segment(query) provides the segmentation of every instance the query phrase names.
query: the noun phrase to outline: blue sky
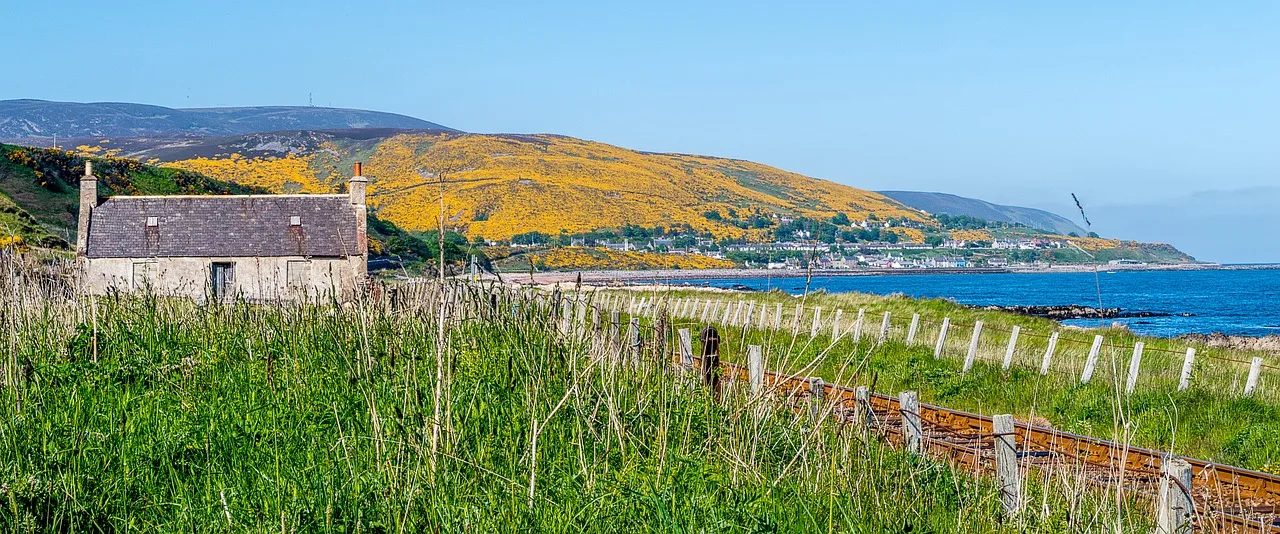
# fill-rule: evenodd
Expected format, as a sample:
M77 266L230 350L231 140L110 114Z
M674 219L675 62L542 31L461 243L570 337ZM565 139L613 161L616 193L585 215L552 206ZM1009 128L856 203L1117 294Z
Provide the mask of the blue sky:
M1278 222L1267 201L1245 214L1226 198L1280 198L1280 3L1199 3L867 3L638 3L316 2L127 2L106 9L98 2L20 2L5 7L6 29L0 36L7 64L0 78L0 98L137 102L179 107L281 104L315 104L399 112L473 132L551 132L646 150L700 153L749 159L861 188L945 191L1000 202L1047 208L1069 216L1070 192L1080 195L1102 234L1172 242L1207 260L1280 262L1280 243L1269 228L1243 229L1244 221ZM1178 219L1179 212L1220 213Z

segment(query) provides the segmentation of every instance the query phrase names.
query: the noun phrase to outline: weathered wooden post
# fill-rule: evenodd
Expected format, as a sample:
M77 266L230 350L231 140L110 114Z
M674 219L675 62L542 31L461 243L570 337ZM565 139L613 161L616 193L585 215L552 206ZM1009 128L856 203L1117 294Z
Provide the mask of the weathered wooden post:
M1134 344L1133 351L1129 365L1125 390L1126 395L1132 394L1136 386L1140 370L1140 366L1144 348L1144 342L1139 341Z
M918 313L913 313L912 319L909 327L906 342L908 344L914 343L915 338L918 331L920 316Z
M1051 334L1046 351L1043 357L1040 373L1043 376L1048 374L1051 363L1051 361L1055 351L1059 336L1059 332L1056 331Z
M819 420L823 412L825 397L825 384L822 378L816 377L809 378L810 394L810 417L815 423Z
M821 307L815 307L814 312L812 325L811 332L811 337L815 337L818 333L820 325Z
M633 314L635 310L636 301L636 297L632 294L627 308L627 314Z
M1162 479L1158 492L1156 534L1187 534L1193 531L1191 520L1194 515L1194 505L1190 494L1193 478L1191 465L1185 460L1166 457L1162 464Z
M855 390L854 423L864 430L872 429L876 426L874 412L871 407L870 400L870 391L868 386L857 386Z
M1192 376L1192 375L1196 353L1196 348L1188 348L1184 360L1181 372L1178 390L1181 391L1188 389Z
M865 309L860 308L857 315L853 329L854 330L853 337L854 344L860 342L864 328Z
M1096 334L1094 339L1083 370L1080 380L1080 384L1088 384L1094 373L1102 344L1104 340L1103 336Z
M886 311L883 315L882 322L878 337L878 343L884 343L887 339L888 333L890 328L891 320L891 311Z
M934 354L935 358L940 358L942 354L947 335L949 330L950 322L949 317L945 317L941 325L937 339Z
M902 430L905 447L907 451L917 454L921 452L923 437L917 391L904 391L899 393L899 409L902 421Z
M634 366L638 367L639 363L639 356L641 345L641 335L640 331L639 318L634 316L630 318L628 333L629 347L631 354L631 359Z
M838 338L840 333L840 323L843 313L843 309L837 309L836 314L833 320L832 327L831 340L833 344Z
M777 303L776 305L773 326L773 330L779 330L781 325L782 316L783 316L781 303Z
M761 346L757 345L748 345L748 367L750 384L752 395L761 395L763 388L763 377L764 371L762 351Z
M797 304L793 317L792 334L793 337L798 335L803 313L803 304Z
M718 348L720 344L720 339L717 329L712 326L707 326L700 332L700 341L702 345L700 362L701 366L700 373L703 384L711 390L715 396L719 397L721 389L719 367L719 355Z
M750 328L755 309L756 303L754 300L749 302L745 316L742 325L745 328Z
M1004 517L1011 518L1017 515L1022 505L1021 487L1017 457L1017 445L1015 424L1012 415L1005 414L993 416L992 424L993 432L997 482L1000 490L1000 497L1003 505Z
M1020 330L1020 326L1013 326L1007 346L1002 364L1002 370L1008 370L1011 365L1012 360L1016 347Z
M701 315L700 322L704 323L708 321L709 313L710 317L714 318L714 311L713 307L718 309L719 302L708 299L708 301L704 307Z
M609 336L610 352L619 352L621 348L620 314L619 310L615 309L611 311L610 318L610 327Z
M759 317L758 328L763 331L767 328L767 322L768 308L765 303L761 303Z
M731 319L730 326L739 326L741 325L740 321L745 303L742 300L738 301Z
M686 327L678 330L680 357L680 364L682 368L688 370L693 368L693 356L691 340L691 332Z
M720 324L727 327L732 326L731 319L731 310L733 309L733 305L732 301L727 302L722 316L720 322Z
M1246 383L1244 393L1246 396L1251 395L1255 392L1260 376L1263 360L1261 357L1253 357L1251 361L1250 369Z

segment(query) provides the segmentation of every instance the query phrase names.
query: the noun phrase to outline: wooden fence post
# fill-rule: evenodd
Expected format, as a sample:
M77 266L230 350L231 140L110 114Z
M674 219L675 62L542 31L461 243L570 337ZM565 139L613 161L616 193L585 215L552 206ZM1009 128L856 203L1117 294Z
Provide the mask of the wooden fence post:
M1260 357L1252 357L1249 374L1246 383L1244 391L1245 396L1251 395L1255 392L1260 376L1263 359Z
M819 327L820 325L821 307L815 307L814 310L813 320L811 330L811 337L815 337L818 333Z
M800 324L802 318L803 310L803 304L797 304L795 310L793 318L793 322L792 335L793 337L798 335Z
M700 322L704 323L708 321L709 314L713 321L714 319L714 311L713 307L718 309L719 302L709 299L704 307L701 315Z
M943 350L950 324L950 318L945 317L940 328L936 343L934 354L935 358L940 358Z
M750 345L748 348L748 368L751 391L753 395L760 395L763 389L763 372L764 374L762 351L761 346L757 345Z
M703 384L709 388L715 396L719 397L720 391L719 355L718 349L720 340L717 329L712 326L707 326L700 332L700 340L702 345L700 362L701 366L700 373Z
M620 315L620 311L616 309L611 311L610 320L609 342L610 346L610 352L615 353L620 350L621 346Z
M854 325L853 341L856 343L860 342L863 331L865 313L865 309L860 308Z
M754 300L749 303L743 323L742 327L750 327L754 312L756 304Z
M822 414L825 398L825 385L823 379L816 377L811 377L809 381L810 383L810 415L812 420L817 422Z
M843 309L837 309L835 317L833 320L831 338L833 344L839 336L840 332L840 323L843 313Z
M1052 358L1055 351L1059 336L1059 332L1056 331L1051 334L1046 351L1043 357L1040 373L1042 376L1048 374Z
M922 442L923 438L917 391L904 391L899 393L899 406L902 422L902 431L906 450L912 453L920 453L922 449Z
M1193 480L1191 465L1183 459L1165 458L1162 467L1162 479L1158 492L1156 534L1189 534L1192 530L1191 519L1194 514L1194 505L1189 493Z
M737 306L734 308L734 312L731 318L731 322L729 324L732 326L740 326L740 321L745 303L741 300L737 302Z
M1004 512L1004 517L1011 518L1017 515L1021 508L1022 497L1017 455L1017 439L1014 419L1011 415L1006 414L993 416L992 423L993 432L997 482L1000 490L1000 496Z
M885 311L883 316L880 330L877 342L882 343L886 341L890 327L891 321L891 312Z
M781 302L776 304L773 326L773 329L776 330L780 329L781 322L783 313L782 312L782 306Z
M1002 364L1002 370L1008 370L1011 365L1012 360L1016 347L1020 331L1020 327L1015 325L1012 329Z
M693 365L693 358L691 338L691 332L686 327L678 330L680 357L681 357L680 364L683 369L692 369Z
M1088 384L1094 373L1102 344L1104 340L1103 336L1099 335L1095 335L1093 342L1080 379L1080 384Z
M966 373L971 370L975 360L983 325L983 321L980 320L975 322L971 340L967 354L962 369L962 373Z
M636 296L632 295L629 302L627 309L627 313L630 314L634 313L636 302Z
M767 324L768 308L766 303L761 303L759 317L758 328L763 331L767 328Z
M639 355L641 344L641 336L639 322L639 318L634 316L630 318L628 333L629 346L631 353L632 364L638 367L639 361Z
M720 320L720 324L726 327L733 326L730 322L731 318L731 311L733 308L733 301L728 301L725 306L724 312Z
M1196 349L1192 348L1188 348L1184 360L1181 372L1178 390L1183 391L1189 387L1192 376L1193 367L1196 354Z
M1140 370L1140 365L1144 349L1144 342L1139 341L1134 344L1133 351L1129 365L1125 390L1126 395L1132 394L1136 386Z
M908 344L914 343L915 339L918 329L920 319L920 315L917 313L913 313L912 319L909 327L906 342Z
M865 430L870 429L876 426L874 412L871 408L870 401L870 389L866 386L857 386L855 392L854 423Z

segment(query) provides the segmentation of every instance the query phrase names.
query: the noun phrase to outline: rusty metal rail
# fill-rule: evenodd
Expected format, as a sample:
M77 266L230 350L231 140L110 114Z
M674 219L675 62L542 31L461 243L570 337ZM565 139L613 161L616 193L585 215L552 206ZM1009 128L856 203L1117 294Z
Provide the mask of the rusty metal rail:
M1168 453L1074 434L1019 421L1015 425L1019 461L1024 467L1034 469L1045 475L1068 474L1081 477L1095 484L1154 499L1161 476L1161 465ZM1195 503L1195 522L1200 531L1280 533L1280 476L1231 466L1187 458L1193 469L1194 481L1190 490ZM921 403L918 410L924 435L922 446L927 453L948 458L954 464L974 474L992 470L994 466L994 437L991 417ZM893 444L902 444L901 413L897 398L870 392L867 402L878 432ZM764 371L763 390L797 403L808 402L813 394L811 378ZM823 383L823 403L831 403L828 409L832 417L851 422L867 407L858 408L854 388ZM730 380L749 381L748 366L721 361L722 376Z

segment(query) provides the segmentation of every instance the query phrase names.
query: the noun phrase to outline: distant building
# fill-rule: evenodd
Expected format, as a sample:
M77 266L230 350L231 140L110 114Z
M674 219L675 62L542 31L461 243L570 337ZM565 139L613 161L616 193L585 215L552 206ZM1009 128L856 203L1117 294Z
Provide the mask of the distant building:
M89 163L81 180L77 252L82 264L84 289L91 294L137 290L149 287L159 294L218 300L236 297L255 300L332 296L346 300L363 284L367 273L366 181L357 163L346 194L286 195L223 195L115 196L98 203L96 178Z

